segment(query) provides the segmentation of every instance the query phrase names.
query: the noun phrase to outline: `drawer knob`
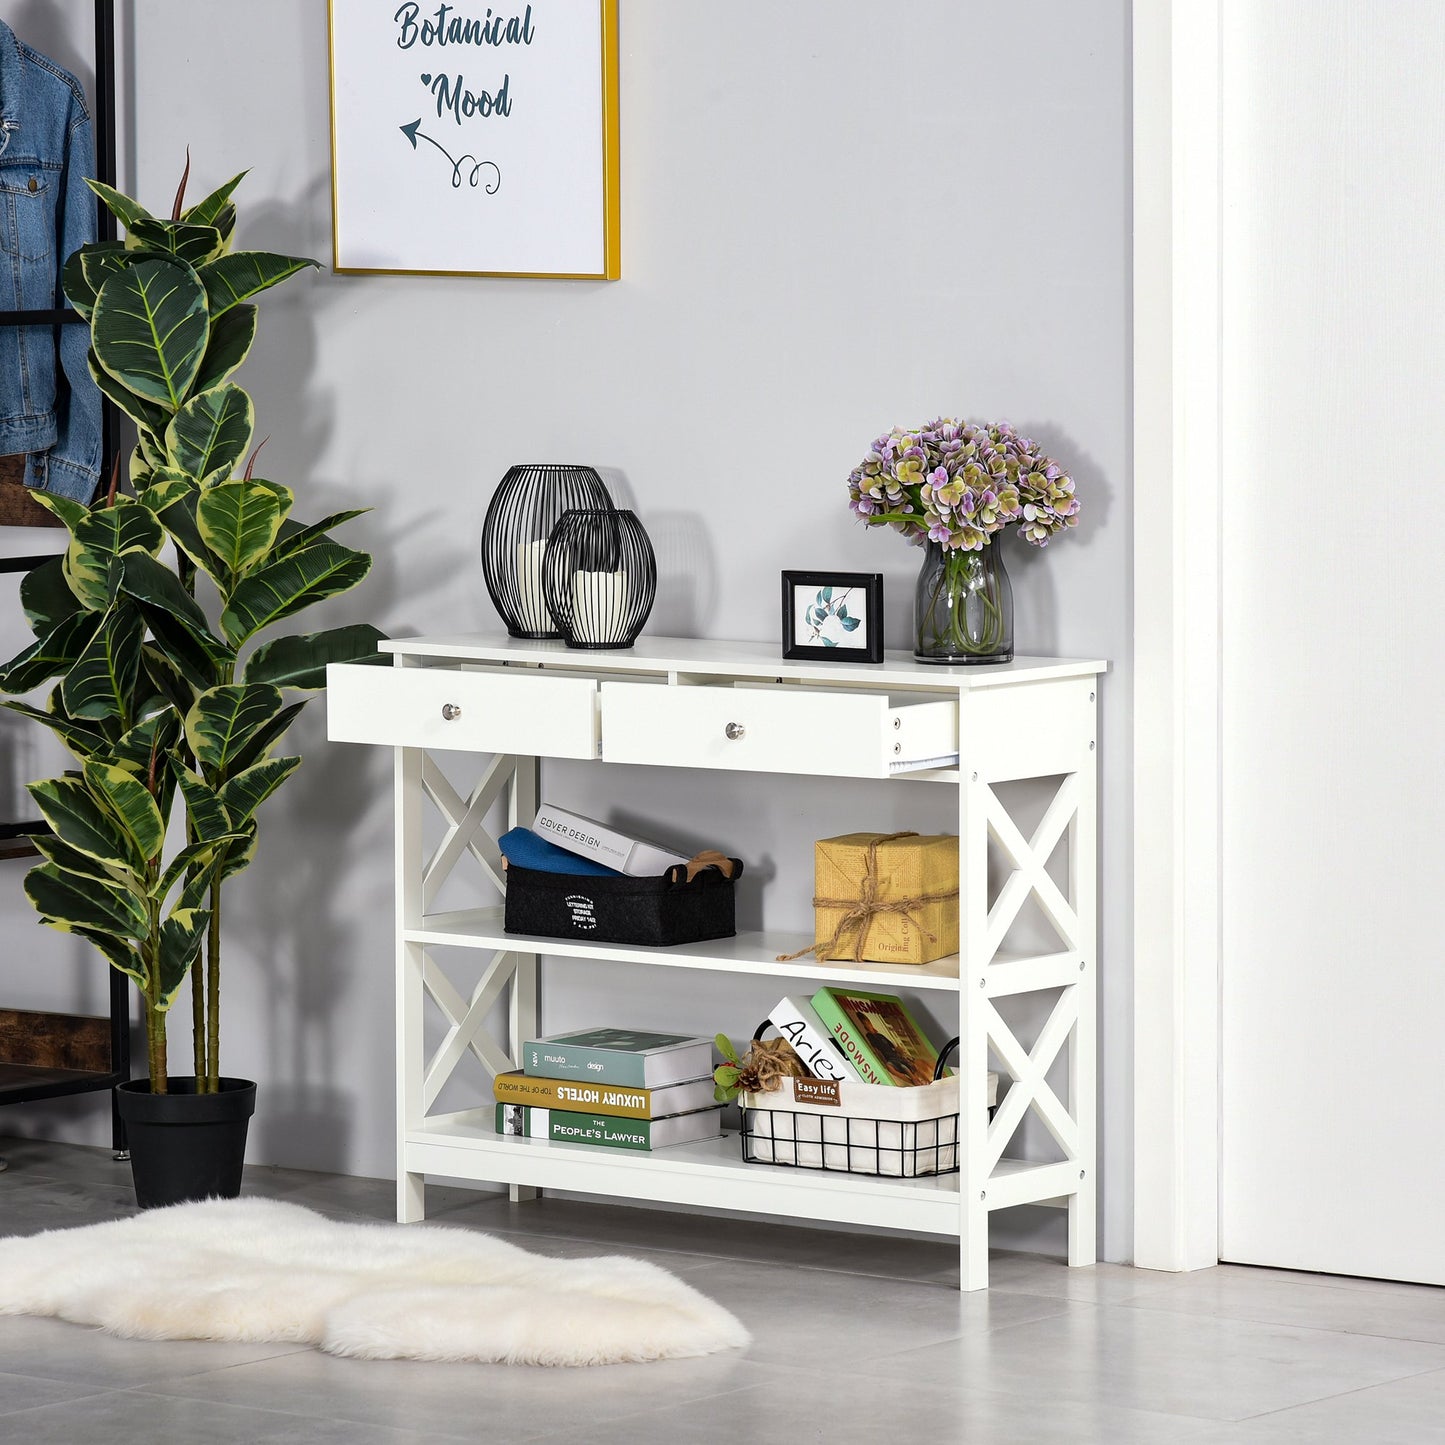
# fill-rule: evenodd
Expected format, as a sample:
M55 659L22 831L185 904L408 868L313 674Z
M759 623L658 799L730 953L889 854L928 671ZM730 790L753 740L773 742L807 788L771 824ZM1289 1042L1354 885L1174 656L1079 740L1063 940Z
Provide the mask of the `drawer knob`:
M745 735L745 728L743 724L735 722L729 722L725 728L725 735L730 740L737 740L742 739Z
M442 706L441 712L443 719L447 721L452 721L461 716L462 710L460 706L452 703L447 703Z

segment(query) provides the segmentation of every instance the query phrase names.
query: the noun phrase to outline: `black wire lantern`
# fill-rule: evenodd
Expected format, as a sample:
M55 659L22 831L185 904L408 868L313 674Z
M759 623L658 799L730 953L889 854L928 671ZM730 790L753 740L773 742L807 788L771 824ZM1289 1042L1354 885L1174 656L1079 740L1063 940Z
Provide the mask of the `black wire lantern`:
M546 604L543 586L543 564L547 542L560 516L572 509L611 509L613 503L604 482L591 466L532 463L509 468L488 505L481 536L481 560L486 587L511 636L530 639L558 638L561 634Z
M655 555L645 530L633 511L610 509L572 509L562 515L548 540L543 567L545 601L569 648L631 648L647 620L656 597L657 577Z

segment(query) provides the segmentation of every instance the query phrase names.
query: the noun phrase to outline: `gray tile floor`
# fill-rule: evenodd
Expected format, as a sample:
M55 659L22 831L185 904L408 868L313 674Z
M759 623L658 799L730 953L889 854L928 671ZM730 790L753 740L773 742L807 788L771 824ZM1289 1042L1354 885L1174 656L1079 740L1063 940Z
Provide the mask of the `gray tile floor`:
M1177 1277L1106 1265L1078 1271L1039 1256L996 1254L988 1293L960 1296L953 1247L545 1199L522 1207L456 1188L428 1192L434 1220L503 1233L524 1246L555 1255L624 1251L663 1263L738 1313L756 1337L742 1356L579 1371L344 1361L295 1347L125 1341L47 1319L0 1318L0 1443L11 1445L427 1445L459 1440L701 1445L836 1440L1011 1442L1306 1442L1310 1445L1412 1445L1445 1440L1445 1290L1231 1267ZM11 1169L0 1176L0 1233L20 1233L123 1216L133 1209L126 1170L103 1151L0 1138ZM339 1218L391 1218L390 1182L254 1168L247 1191L299 1201Z

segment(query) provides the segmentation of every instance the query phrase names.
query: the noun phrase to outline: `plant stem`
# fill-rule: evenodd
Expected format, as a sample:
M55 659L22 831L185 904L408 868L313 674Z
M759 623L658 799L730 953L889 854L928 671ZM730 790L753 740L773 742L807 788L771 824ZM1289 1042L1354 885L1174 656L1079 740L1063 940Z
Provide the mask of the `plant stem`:
M207 950L207 1066L205 1092L214 1093L219 1091L219 1002L221 947L221 865L224 860L224 849L217 863L211 886L211 916L208 929Z
M193 963L191 969L193 1066L198 1092L203 1092L202 1083L207 1073L207 1056L206 1051L204 974L198 963Z

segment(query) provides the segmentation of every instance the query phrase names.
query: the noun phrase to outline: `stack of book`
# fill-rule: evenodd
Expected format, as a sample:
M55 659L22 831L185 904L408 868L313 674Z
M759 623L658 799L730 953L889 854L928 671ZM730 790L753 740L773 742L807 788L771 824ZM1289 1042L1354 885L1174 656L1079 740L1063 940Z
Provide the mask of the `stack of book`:
M721 1135L721 1107L715 1103L710 1039L600 1027L526 1042L523 1048L523 1071L497 1075L494 1084L497 1133L561 1142L646 1151Z

